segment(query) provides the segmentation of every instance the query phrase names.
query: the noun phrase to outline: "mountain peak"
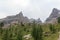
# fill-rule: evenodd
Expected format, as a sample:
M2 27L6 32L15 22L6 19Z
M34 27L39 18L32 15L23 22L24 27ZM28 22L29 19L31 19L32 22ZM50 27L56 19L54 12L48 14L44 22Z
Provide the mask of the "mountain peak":
M17 23L22 23L20 22L25 23L32 23L33 20L35 20L34 18L32 21L27 17L24 16L22 12L23 11L19 12L19 14L11 16L9 16L5 18L4 18L1 20L5 23L3 24L9 24L19 22ZM36 19L36 23L41 23L41 20L39 18L37 21ZM1 21L0 20L0 22L1 22Z
M16 15L23 16L22 10L21 13L20 11L19 14Z
M59 10L57 8L53 8L53 10Z
M56 18L60 17L60 13L59 15L60 11L60 10L56 9L58 8L53 8L52 12L48 18L46 20L47 23L52 23L54 21L55 23L56 19Z
M57 8L53 8L53 12L58 12L59 10Z

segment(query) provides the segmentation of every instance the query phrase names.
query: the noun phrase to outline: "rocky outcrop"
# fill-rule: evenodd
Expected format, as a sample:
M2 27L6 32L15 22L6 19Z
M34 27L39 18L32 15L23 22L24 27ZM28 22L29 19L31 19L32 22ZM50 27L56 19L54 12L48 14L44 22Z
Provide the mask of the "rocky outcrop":
M52 11L51 15L47 18L45 22L48 23L57 23L57 18L60 17L60 10L56 9L55 7Z
M42 22L40 18L36 19L31 18L30 21L30 23L33 23L35 20L35 23L39 24L43 23Z
M27 19L29 18L22 15L24 14L21 12L19 14L11 16L7 16L6 18L0 19L0 22L4 22L4 24L16 23L22 23L20 22L25 23L31 23L34 22L32 21L36 19ZM35 21L38 23L40 23L42 21L39 19Z
M19 13L19 14L11 16L7 16L7 17L0 20L0 22L3 21L5 25L6 24L9 24L13 22L14 24L16 22L21 23L19 22L28 23L29 22L28 18L23 16L22 12Z

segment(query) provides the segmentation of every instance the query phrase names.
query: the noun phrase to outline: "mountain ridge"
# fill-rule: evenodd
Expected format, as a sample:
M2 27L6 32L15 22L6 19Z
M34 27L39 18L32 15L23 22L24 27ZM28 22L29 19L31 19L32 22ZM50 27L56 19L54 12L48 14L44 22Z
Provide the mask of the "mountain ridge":
M53 8L53 9L50 15L46 20L45 22L48 23L56 23L57 22L57 18L60 17L60 10L56 9L58 8Z
M20 13L12 16L7 16L6 18L0 19L0 22L4 22L4 24L9 24L13 22L16 23L14 22L22 23L20 22L25 23L32 23L32 21L36 20L34 21L37 23L42 23L42 21L40 19L38 20L39 19L35 20L36 19L33 20L33 18L31 22L31 18L30 20L28 17L27 17L23 15L22 10Z

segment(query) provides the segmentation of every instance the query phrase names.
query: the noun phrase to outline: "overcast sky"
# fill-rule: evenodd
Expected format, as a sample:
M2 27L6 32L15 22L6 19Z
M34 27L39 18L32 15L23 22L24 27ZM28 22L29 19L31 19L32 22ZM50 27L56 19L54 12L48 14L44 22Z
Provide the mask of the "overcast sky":
M49 16L53 8L55 8L60 9L60 0L0 0L0 18L3 18L10 15L15 15L19 13L21 11L23 11L23 15L28 17L29 18L35 18L35 19L39 18L43 21Z

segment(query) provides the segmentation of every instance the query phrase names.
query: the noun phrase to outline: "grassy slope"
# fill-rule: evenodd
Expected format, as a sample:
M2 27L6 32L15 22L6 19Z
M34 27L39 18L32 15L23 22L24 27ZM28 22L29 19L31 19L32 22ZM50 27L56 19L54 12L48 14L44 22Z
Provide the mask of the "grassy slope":
M51 35L47 37L43 37L44 40L57 40L59 35L58 32L54 34L51 34ZM22 27L23 31L22 32L23 35L30 34L32 29L32 27L28 26L26 26L26 29L27 31L24 31L24 27ZM43 31L45 32L49 32L50 31L48 26L50 25L42 25ZM57 28L60 29L60 25L59 24L54 26ZM0 35L0 40L1 40L1 36ZM32 40L33 40L33 38L29 39ZM29 32L26 32L28 31L29 29ZM24 38L23 40L25 40Z
M58 38L58 33L54 34L50 34L52 35L48 37L44 37L44 40L57 40Z

